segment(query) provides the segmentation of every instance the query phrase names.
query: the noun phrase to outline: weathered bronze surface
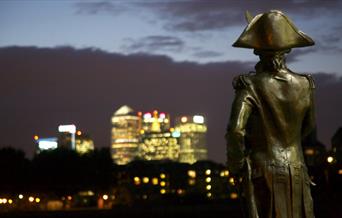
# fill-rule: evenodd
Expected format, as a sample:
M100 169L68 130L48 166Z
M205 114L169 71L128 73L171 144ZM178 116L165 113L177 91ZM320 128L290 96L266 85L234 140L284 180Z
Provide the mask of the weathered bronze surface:
M313 210L313 204L310 191L310 181L304 161L301 143L302 139L315 128L314 107L314 82L310 76L294 73L285 66L285 54L289 52L291 48L313 45L314 41L298 30L294 25L282 12L273 10L266 13L258 15L252 19L248 15L250 22L234 46L254 49L254 53L260 57L259 63L255 66L256 72L238 76L233 80L233 86L236 91L226 135L227 143L227 154L228 166L232 173L243 177L243 192L248 203L249 217L258 218L272 217L285 218L314 217Z

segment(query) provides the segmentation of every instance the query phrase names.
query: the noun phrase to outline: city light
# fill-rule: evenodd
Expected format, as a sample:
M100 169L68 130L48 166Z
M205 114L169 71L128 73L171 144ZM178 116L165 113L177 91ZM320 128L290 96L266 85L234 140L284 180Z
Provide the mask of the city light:
M196 182L195 179L189 179L188 182L188 184L192 186L195 185Z
M40 202L40 198L35 198L35 202L38 203Z
M327 158L327 162L330 164L334 162L334 158L332 156L328 156Z
M149 178L147 177L143 177L143 183L148 183L149 182Z
M210 175L211 174L211 170L209 169L208 168L205 172L206 175Z
M210 183L211 181L211 177L207 177L206 180L207 183Z
M141 182L139 177L134 177L133 181L134 179L134 184L136 185L140 185Z
M193 115L193 121L194 123L203 124L204 122L204 117L199 115L195 115L194 117Z
M38 134L37 136L36 134L34 137L34 140L38 140L39 138Z
M58 127L58 131L60 132L64 132L73 133L73 135L76 131L76 126L72 124L70 125L59 125Z
M180 195L184 193L184 190L182 189L177 189L177 194Z
M38 141L38 146L40 150L45 150L56 149L58 147L57 138L56 141L52 140L52 138L50 139L42 139Z
M188 172L188 176L192 178L195 178L196 176L196 171L192 170L189 170Z
M7 203L7 199L5 198L3 198L2 201L3 204L6 204Z
M152 117L151 113L145 113L143 117L144 119L148 119L152 118Z
M161 181L160 184L160 186L164 187L166 184L166 182L165 181Z
M208 198L211 198L212 197L212 193L208 192L207 195Z
M166 190L165 189L161 189L160 192L161 194L165 194L166 192Z
M29 202L34 202L35 198L31 196L28 198Z
M25 197L21 194L19 194L18 197L19 199L23 199Z
M235 181L233 177L232 177L228 179L230 180L229 181L231 185L235 185Z
M160 176L161 179L165 179L166 177L167 176L163 173L161 173Z
M234 192L230 194L230 198L233 199L237 199L238 198L238 194Z
M82 135L82 133L79 129L76 133L78 136Z
M153 178L152 179L152 184L154 185L158 185L159 184L158 180L159 179L155 177Z
M165 119L166 116L165 113L160 113L159 117L163 119Z
M9 204L12 204L13 202L12 198L11 200L10 198L8 201Z
M338 172L339 175L342 175L342 169L339 169Z
M206 188L207 190L211 190L212 186L211 188L211 185L207 185Z
M102 196L103 200L108 200L109 196L106 194L105 194Z
M187 122L187 117L183 116L181 119L182 124L183 123Z

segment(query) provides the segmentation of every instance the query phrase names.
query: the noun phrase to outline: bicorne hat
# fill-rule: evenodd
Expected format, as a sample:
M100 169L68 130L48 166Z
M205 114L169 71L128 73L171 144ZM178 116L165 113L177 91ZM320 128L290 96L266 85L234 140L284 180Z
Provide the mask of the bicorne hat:
M314 41L308 36L297 28L289 18L284 14L280 11L276 10L271 10L269 12L257 15L253 18L247 11L246 16L248 24L244 31L233 45L235 47L249 48L261 50L272 50L276 51L290 49L296 47L303 47L310 46L314 45Z

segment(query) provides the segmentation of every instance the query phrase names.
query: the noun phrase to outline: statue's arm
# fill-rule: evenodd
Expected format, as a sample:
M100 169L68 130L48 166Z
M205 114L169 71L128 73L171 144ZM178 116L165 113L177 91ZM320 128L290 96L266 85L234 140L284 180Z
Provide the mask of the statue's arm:
M239 88L233 87L236 88L236 93L235 98L232 105L230 118L225 137L227 144L227 161L228 167L233 174L238 174L243 167L245 158L245 144L244 140L245 134L245 130L247 123L249 117L252 111L252 107L251 98L247 89L243 87L237 87Z

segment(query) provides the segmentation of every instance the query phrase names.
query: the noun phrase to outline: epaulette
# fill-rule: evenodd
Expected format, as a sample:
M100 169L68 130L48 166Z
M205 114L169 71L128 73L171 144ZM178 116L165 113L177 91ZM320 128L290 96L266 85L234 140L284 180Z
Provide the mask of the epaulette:
M236 89L242 89L247 87L248 86L248 82L246 80L246 75L240 75L235 77L234 78L232 84L235 90Z
M311 88L314 89L315 89L315 85L314 80L311 75L307 74L304 74L304 75L308 80Z

